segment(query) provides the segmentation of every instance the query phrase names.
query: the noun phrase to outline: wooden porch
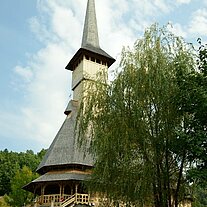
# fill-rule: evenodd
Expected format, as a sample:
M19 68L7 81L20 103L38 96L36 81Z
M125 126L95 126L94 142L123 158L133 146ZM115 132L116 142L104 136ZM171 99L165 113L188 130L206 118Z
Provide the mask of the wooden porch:
M61 196L60 194L45 195L37 197L34 202L35 202L34 205L36 207L42 207L40 206L49 207L65 207L70 206L74 204L77 204L94 206L93 199L89 197L91 196L88 194L82 194L76 193L72 195L69 195L65 194Z

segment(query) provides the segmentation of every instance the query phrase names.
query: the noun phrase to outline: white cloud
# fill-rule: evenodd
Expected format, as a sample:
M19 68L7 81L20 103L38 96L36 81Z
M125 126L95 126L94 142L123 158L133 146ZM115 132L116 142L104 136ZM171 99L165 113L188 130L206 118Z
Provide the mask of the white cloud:
M28 60L27 66L16 66L14 70L20 76L15 78L16 87L21 87L24 91L24 105L18 110L19 118L18 127L24 130L16 130L16 137L27 137L27 139L34 140L40 143L40 149L43 147L48 147L61 125L65 117L63 113L69 99L71 84L70 82L71 76L70 72L64 69L72 56L75 45L77 47L79 39L74 37L81 29L76 30L75 25L71 25L70 22L74 24L78 22L77 18L73 17L71 9L66 10L65 7L61 6L54 1L51 4L51 1L39 1L38 8L40 8L40 17L35 17L30 20L30 25L32 30L40 41L44 43L45 47L40 50L35 54L30 56ZM46 14L51 14L49 19ZM77 27L80 26L80 22Z
M19 75L15 78L24 83L24 104L19 109L19 116L14 118L19 123L17 124L18 130L14 129L16 136L39 141L41 150L42 147L48 147L59 129L65 117L63 113L69 99L71 87L70 72L64 69L72 56L79 48L81 44L82 34L86 5L87 1L79 0L67 0L63 1L57 0L37 0L38 16L31 18L29 22L31 30L42 43L45 46L35 54L28 57L28 63L24 66L17 65L14 70ZM143 33L145 28L156 21L158 17L168 14L176 8L174 3L170 0L145 0L141 1L135 0L96 0L96 7L100 42L101 48L119 60L122 46L132 45L135 41ZM201 32L206 35L207 22L206 24L206 10L204 9L196 12L193 17L189 31L190 33ZM184 27L179 23L175 23L172 29L174 33L186 37L187 35L186 26ZM190 0L177 0L176 3L190 3ZM118 65L118 61L112 68L112 69ZM16 87L20 87L17 83Z
M71 82L70 79L70 72L64 69L69 60L72 56L79 48L81 44L82 32L85 14L86 2L74 0L70 1L46 0L39 0L38 5L40 16L31 18L29 23L32 30L40 41L44 43L45 47L40 50L28 59L28 63L25 67L21 66L17 66L15 70L21 77L25 84L25 105L20 109L21 115L20 128L24 129L24 133L18 132L19 136L27 134L28 139L34 139L40 142L43 147L48 147L61 125L65 117L63 113L70 95ZM114 11L113 5L119 5L118 1L111 5L111 1L106 2L100 1L96 1L98 24L100 35L100 43L103 49L112 55L117 57L123 45L127 45L133 43L135 39L132 29L126 27L126 23L122 19L122 14L127 11L127 4L123 2L124 6L120 5L118 10ZM78 3L80 7L80 10L76 8Z
M177 0L175 1L179 4L188 4L192 1L190 0Z
M155 8L159 9L161 12L166 13L170 11L171 10L171 6L173 6L168 2L164 0L155 0L154 2Z
M15 70L15 72L23 78L26 82L30 82L31 78L32 80L33 75L32 71L27 67L24 68L20 66L16 66L14 70Z
M38 141L48 145L51 140L54 137L57 130L64 118L63 113L67 103L67 100L70 94L67 89L69 80L69 72L63 69L67 65L68 58L68 54L64 47L60 44L50 43L47 47L39 51L38 54L33 57L33 61L30 65L34 74L33 78L29 84L27 84L26 95L26 105L21 108L22 116L22 121L24 129L28 132L28 138L38 140Z
M55 41L56 38L55 37L52 33L48 30L47 25L41 24L41 23L37 17L33 17L31 18L30 18L28 22L29 22L30 27L31 31L35 34L37 39L41 42L45 44L46 44L53 39Z
M177 23L173 24L171 21L170 24L169 23L168 28L174 35L179 36L185 38L187 37L187 34L185 29L181 24Z
M204 9L200 9L196 11L192 14L192 19L189 26L189 31L191 34L200 35L205 35L206 37L207 33L207 9L203 8Z

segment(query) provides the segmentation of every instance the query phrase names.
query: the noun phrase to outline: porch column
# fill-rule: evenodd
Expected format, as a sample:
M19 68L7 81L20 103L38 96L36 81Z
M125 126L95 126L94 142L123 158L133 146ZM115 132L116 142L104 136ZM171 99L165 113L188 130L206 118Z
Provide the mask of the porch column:
M65 194L64 190L65 192L65 185L63 183L62 188L62 194L63 196Z
M41 188L41 203L45 202L44 201L44 196L45 186L42 185Z
M59 187L60 185L60 199L62 196L62 183L60 183Z

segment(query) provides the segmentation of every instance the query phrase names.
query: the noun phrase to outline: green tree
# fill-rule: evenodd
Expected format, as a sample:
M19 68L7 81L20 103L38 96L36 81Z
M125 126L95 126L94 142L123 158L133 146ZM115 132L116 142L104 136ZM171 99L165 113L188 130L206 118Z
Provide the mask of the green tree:
M102 80L88 84L87 92L87 96L83 98L80 108L77 125L79 128L79 137L80 145L88 146L86 142L89 141L89 150L95 158L95 167L91 182L91 190L102 192L115 201L121 201L138 206L142 206L146 205L158 207L169 207L173 206L177 207L179 202L185 197L186 191L189 187L185 175L185 170L188 165L187 155L187 151L178 146L184 146L185 140L181 138L180 134L185 128L183 118L183 113L181 113L177 99L180 89L177 78L178 71L187 74L194 70L195 63L191 49L182 39L176 37L165 28L159 28L155 25L145 31L144 38L136 42L133 49L126 49L122 51L121 69L113 82L109 85L103 83L103 77L99 78Z
M11 187L10 182L11 178L14 177L15 173L20 167L18 163L18 157L17 153L10 153L6 148L4 151L0 151L0 196L2 196L9 193L11 191Z
M15 175L11 181L11 192L8 197L7 200L8 203L13 207L20 207L25 205L30 204L33 198L33 194L22 189L22 187L30 182L34 179L38 177L38 175L33 173L27 166L24 166L22 169L17 171Z
M193 167L188 171L188 175L191 180L202 185L207 187L207 46L202 45L200 39L199 41L200 47L199 47L197 63L197 69L188 74L184 74L183 71L179 70L178 75L179 90L178 99L178 104L180 109L180 113L185 117L185 122L184 120L186 130L182 131L182 135L185 140L185 148L188 152L187 154L187 158L191 163Z
M0 196L2 196L6 194L8 195L11 191L11 180L14 176L16 172L16 171L21 169L25 166L29 167L32 171L34 173L38 165L42 159L46 151L47 150L42 149L41 151L36 154L31 150L28 150L25 152L16 153L18 152L9 152L6 148L4 151L0 151Z
M42 161L43 158L46 153L47 150L46 149L42 149L41 151L37 153L37 158L38 156L39 161Z
M10 206L6 203L5 198L7 196L4 196L0 197L0 207L8 207Z
M20 152L18 155L18 161L21 169L22 168L24 167L22 166L28 166L34 173L40 161L37 155L35 154L34 153L32 150L28 150L25 152Z
M194 201L192 205L192 207L206 207L207 205L207 189L203 188L203 186L196 185L194 191Z

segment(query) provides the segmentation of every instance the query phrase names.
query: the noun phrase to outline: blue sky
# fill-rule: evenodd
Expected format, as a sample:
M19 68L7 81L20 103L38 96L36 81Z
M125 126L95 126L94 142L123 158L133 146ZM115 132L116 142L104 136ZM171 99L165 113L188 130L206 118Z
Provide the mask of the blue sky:
M63 113L66 106L71 96L71 73L64 68L72 56L80 48L86 6L87 0L1 0L0 15L0 49L1 47L0 60L1 64L0 69L0 150L6 149L14 151L24 151L28 149L38 151L44 148L48 148L59 129L65 117ZM184 37L187 41L195 43L197 38L201 37L205 43L207 40L207 0L103 0L96 0L96 6L100 43L101 47L111 55L119 60L121 49L124 46L132 46L136 39L141 37L145 28L157 21L161 25L171 22L172 26L171 30L175 33ZM116 68L119 61L112 68Z

